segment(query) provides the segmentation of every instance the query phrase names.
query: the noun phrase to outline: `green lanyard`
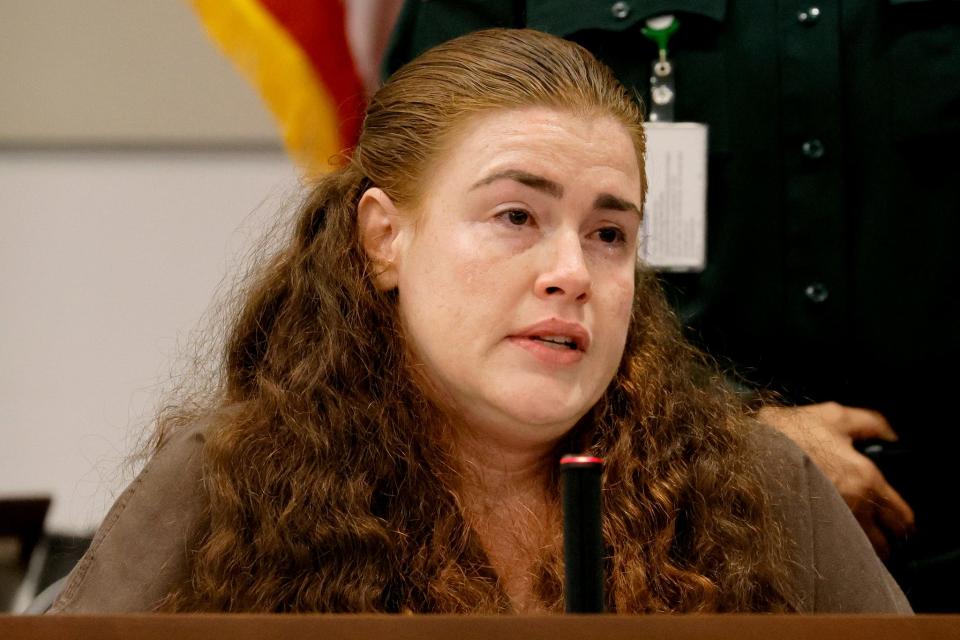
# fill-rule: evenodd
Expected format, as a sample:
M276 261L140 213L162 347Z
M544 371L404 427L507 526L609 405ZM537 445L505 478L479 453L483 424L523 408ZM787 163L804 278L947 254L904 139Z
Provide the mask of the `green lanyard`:
M650 100L648 120L652 122L672 122L674 118L674 108L676 100L676 92L674 68L668 57L668 44L671 37L679 28L679 21L672 15L668 14L649 19L641 31L645 36L657 45L659 55L657 60L653 62L650 83Z

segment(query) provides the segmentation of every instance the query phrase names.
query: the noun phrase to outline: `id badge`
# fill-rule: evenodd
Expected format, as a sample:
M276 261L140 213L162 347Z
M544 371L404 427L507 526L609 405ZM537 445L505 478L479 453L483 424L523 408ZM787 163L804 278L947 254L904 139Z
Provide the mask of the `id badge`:
M697 123L649 122L644 125L646 133L646 169L648 181L648 191L645 203L639 257L656 270L671 272L702 272L706 265L706 222L707 136L707 125Z

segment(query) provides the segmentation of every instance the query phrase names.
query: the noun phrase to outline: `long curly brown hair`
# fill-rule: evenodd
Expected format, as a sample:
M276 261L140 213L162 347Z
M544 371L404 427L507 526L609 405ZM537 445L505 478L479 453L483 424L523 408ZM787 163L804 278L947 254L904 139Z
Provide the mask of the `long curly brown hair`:
M371 100L359 142L341 170L320 179L300 209L292 239L253 279L227 342L223 382L211 405L160 422L159 443L184 419L211 419L203 464L209 516L198 526L189 580L174 590L160 606L168 610L362 612L507 612L512 605L460 503L457 456L440 443L444 414L412 376L394 292L379 292L372 283L372 265L360 244L355 207L365 189L378 185L398 204L416 203L419 185L442 156L456 128L477 113L536 105L615 117L631 132L640 159L645 151L640 108L605 67L580 46L534 31L488 30L441 44L397 72ZM652 274L640 267L627 344L619 370L604 396L557 447L557 451L585 450L606 458L603 483L607 607L611 611L785 611L797 606L788 584L786 541L771 514L748 443L749 412L706 359L685 342ZM563 610L562 562L559 532L551 531L533 569L534 592L545 610ZM558 478L547 479L555 510L560 508Z

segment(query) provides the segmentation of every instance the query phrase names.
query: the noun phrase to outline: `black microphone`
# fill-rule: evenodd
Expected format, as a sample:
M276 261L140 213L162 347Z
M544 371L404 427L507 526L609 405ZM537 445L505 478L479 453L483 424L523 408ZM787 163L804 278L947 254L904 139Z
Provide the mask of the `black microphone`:
M603 460L596 457L580 455L567 455L560 458L564 545L565 587L565 612L570 613L602 613L604 609L604 596L603 589L604 575L602 555L603 545L601 522L601 479Z

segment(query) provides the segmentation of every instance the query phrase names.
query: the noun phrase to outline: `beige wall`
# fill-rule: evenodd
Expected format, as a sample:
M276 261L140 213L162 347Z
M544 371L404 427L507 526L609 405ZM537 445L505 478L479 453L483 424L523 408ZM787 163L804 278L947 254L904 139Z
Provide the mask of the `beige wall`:
M63 531L83 531L96 525L128 479L124 466L193 330L199 326L221 281L229 281L240 259L289 198L295 198L296 177L277 140L274 126L256 94L209 41L187 4L178 0L0 0L0 413L0 495L51 494L55 500L47 527Z
M231 63L214 48L186 0L0 0L0 146L75 144L180 144L279 145L276 128L254 90L234 71Z

